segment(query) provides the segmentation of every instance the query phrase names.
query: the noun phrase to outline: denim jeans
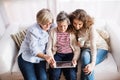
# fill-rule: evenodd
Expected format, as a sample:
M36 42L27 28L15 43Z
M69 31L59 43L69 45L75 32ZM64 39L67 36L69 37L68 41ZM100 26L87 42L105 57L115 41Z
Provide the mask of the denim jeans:
M22 59L21 54L18 58L18 64L21 71L23 75L24 79L25 80L47 80L46 67L46 61L40 61L40 63L31 63L26 61Z
M95 80L94 76L94 72L93 70L90 74L86 75L83 71L83 68L88 64L91 62L91 53L90 49L82 49L81 54L81 64L82 62L81 69L81 80ZM96 61L96 65L100 63L106 58L108 51L109 50L99 49L97 51Z
M77 72L76 68L50 68L49 71L49 76L50 80L59 80L62 72L63 72L64 76L65 76L66 80L77 80ZM73 57L74 54L72 53L66 54L56 53L54 57L55 61L71 61Z

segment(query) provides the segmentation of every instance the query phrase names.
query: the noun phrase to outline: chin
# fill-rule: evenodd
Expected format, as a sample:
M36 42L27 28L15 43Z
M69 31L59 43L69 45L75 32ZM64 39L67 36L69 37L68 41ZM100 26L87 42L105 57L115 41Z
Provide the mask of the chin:
M79 28L76 28L76 30L79 30Z
M45 31L48 31L50 29L45 29Z

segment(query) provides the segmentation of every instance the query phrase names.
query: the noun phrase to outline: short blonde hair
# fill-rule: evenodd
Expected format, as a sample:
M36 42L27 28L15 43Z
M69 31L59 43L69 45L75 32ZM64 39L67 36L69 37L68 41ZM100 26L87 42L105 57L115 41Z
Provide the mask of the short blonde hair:
M37 22L38 23L42 24L43 25L44 25L51 21L53 22L53 16L50 10L48 9L43 9L39 11L36 16Z

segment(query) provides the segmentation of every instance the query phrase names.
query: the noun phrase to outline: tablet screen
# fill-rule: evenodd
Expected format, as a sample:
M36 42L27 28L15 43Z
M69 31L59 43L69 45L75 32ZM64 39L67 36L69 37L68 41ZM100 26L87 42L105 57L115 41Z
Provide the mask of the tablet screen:
M54 68L71 68L75 67L72 63L71 61L56 61L56 67Z

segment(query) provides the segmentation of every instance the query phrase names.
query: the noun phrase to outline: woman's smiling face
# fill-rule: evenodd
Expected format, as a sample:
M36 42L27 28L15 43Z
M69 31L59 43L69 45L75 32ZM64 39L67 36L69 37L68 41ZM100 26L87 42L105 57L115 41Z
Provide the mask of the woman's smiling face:
M82 28L83 26L83 22L77 19L74 19L73 21L73 25L76 30L78 30Z

